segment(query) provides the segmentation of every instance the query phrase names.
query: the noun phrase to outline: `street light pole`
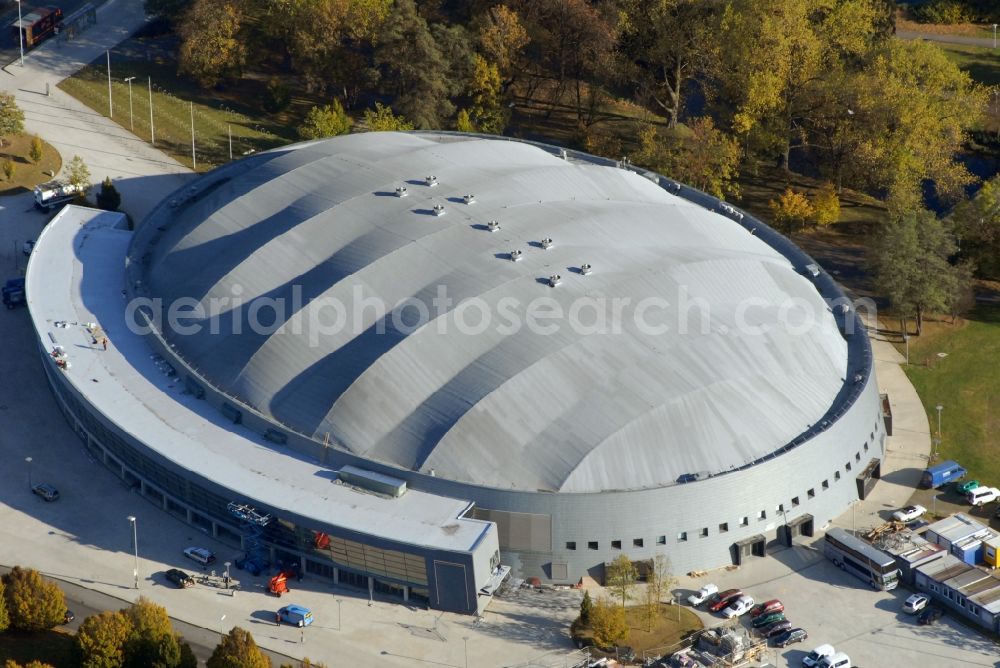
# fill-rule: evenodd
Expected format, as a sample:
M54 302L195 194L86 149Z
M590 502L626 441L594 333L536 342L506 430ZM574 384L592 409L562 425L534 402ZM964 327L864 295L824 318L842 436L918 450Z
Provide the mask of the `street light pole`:
M465 668L468 668L469 663L468 662L468 643L469 637L464 635L463 639L464 643Z
M155 144L154 124L153 113L153 101L151 91L151 77L148 77L149 104L150 114L150 122L151 144Z
M112 88L111 74L110 65L110 50L106 50L107 66L107 73L109 97L109 118L113 118Z
M337 630L340 631L342 630L341 622L342 618L341 613L341 608L342 600L337 598L338 619L338 625Z
M904 331L903 336L905 347L905 362L908 367L909 364L909 338L908 334Z
M20 49L20 66L24 68L24 42L22 21L21 8L21 0L17 0L18 14L19 45Z
M939 404L936 406L937 416L937 433L940 440L942 435L941 428L941 414L943 409L943 405Z
M134 119L133 115L132 92L132 82L135 78L134 76L125 78L125 80L128 84L129 96L130 124L130 130L134 131Z
M992 24L994 35L994 43L993 48L996 49L997 47L997 32L998 24L994 23L995 24Z
M32 483L32 479L31 466L33 459L29 456L25 458L28 468L29 491L33 487Z
M134 588L139 589L139 572L138 565L137 542L136 516L128 516L127 518L131 525L133 532L134 565L134 569L133 573L134 577Z

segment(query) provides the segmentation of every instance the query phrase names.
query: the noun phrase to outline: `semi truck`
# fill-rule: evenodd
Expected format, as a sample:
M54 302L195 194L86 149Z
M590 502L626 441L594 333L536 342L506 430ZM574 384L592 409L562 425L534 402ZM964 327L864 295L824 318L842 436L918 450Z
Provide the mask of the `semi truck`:
M70 203L76 197L80 190L76 185L58 180L48 182L38 185L34 189L34 204L36 208L44 211L48 211L55 207Z
M11 29L14 34L14 39L19 41L25 49L30 49L49 36L57 32L63 20L63 13L60 7L54 6L46 6L33 9L11 24Z
M948 483L965 477L968 471L954 461L949 460L937 465L927 468L923 473L921 481L921 487L926 488L937 488Z

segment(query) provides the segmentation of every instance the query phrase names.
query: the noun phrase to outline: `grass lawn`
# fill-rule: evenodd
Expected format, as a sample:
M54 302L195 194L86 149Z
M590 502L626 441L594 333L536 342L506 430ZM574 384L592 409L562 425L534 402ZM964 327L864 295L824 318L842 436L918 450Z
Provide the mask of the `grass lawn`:
M925 407L933 436L937 429L937 404L942 405L940 460L955 459L967 468L970 477L994 486L1000 484L1000 373L997 368L1000 357L1000 306L980 306L966 319L951 325L946 322L933 322L925 324L925 335L910 338L910 365L907 372ZM944 358L937 353L947 353Z
M704 626L699 617L690 610L682 606L661 604L659 617L648 631L641 606L631 606L626 608L626 620L630 629L630 637L620 645L632 647L637 657L641 658L643 651L657 650L660 654L669 651L694 631L701 630ZM590 639L592 635L588 628L580 629L579 638ZM601 653L594 650L595 656Z
M35 185L52 179L46 172L57 174L61 168L62 160L58 152L50 145L43 141L42 160L37 164L32 163L28 156L32 135L20 135L3 141L3 145L0 149L0 163L6 160L11 160L15 166L15 172L13 178L8 180L0 170L0 196L13 195L32 189Z
M958 44L944 43L936 43L946 54L948 58L954 62L963 70L967 72L974 80L987 85L1000 85L1000 51L989 48Z
M54 630L37 633L25 633L10 630L0 635L0 666L9 659L25 664L36 659L58 668L72 668L77 665L73 653L74 640L72 635Z

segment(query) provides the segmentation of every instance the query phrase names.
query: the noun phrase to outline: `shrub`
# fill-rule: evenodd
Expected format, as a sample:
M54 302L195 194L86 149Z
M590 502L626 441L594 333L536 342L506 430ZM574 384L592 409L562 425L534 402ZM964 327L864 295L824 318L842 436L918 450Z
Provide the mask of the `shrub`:
M29 151L29 157L33 163L38 164L41 160L43 156L43 143L39 136L35 135L31 141Z
M825 226L838 222L840 215L840 207L839 198L833 184L829 182L825 182L813 196L811 200L812 214L812 219L818 226Z
M265 111L275 113L283 110L288 107L291 101L291 93L288 87L283 84L278 78L272 78L268 81L266 94L263 104Z
M315 106L310 109L303 123L298 130L299 135L305 139L317 139L325 137L331 137L345 134L349 132L353 121L346 113L340 101L335 99L332 104L321 107Z
M2 169L5 177L7 181L12 181L16 173L16 166L14 162L9 159L5 159L2 164Z
M115 187L110 177L106 177L102 183L100 189L97 194L97 207L109 211L117 211L121 203L121 196Z
M4 596L10 618L10 623L13 628L26 631L38 631L50 629L64 622L66 607L63 592L56 584L43 580L38 571L15 566L3 579L5 587Z

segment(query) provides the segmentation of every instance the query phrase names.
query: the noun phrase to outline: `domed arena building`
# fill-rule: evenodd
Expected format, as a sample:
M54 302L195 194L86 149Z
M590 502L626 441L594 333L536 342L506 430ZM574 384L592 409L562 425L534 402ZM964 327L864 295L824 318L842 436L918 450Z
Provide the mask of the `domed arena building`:
M251 156L205 174L161 203L132 234L118 215L69 206L41 234L27 270L28 299L49 381L67 416L92 454L154 503L230 545L252 571L292 562L307 575L460 612L479 613L505 577L571 584L588 575L601 580L605 564L624 554L641 568L662 553L677 573L723 566L766 555L769 542L811 535L871 489L884 454L885 434L869 342L854 307L827 273L788 240L738 209L663 176L594 156L525 141L447 133L366 133L304 143Z

